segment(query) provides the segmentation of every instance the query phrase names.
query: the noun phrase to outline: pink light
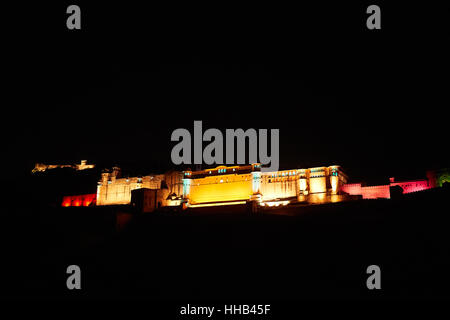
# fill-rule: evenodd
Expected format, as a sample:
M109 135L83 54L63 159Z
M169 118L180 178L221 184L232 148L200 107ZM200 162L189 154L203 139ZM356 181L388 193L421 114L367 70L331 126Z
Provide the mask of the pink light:
M350 195L361 195L363 199L376 199L381 198L390 199L390 187L395 186L400 186L403 190L404 194L426 190L431 188L431 186L427 180L419 180L399 182L394 182L394 178L390 178L390 185L383 185L362 187L360 183L350 184L343 185L340 190Z
M362 195L363 199L371 199L384 198L388 199L390 198L390 194L389 185L381 185L379 186L374 186L362 187Z
M353 184L348 184L344 185L339 189L342 191L350 195L360 195L362 194L361 185L360 183L357 183Z

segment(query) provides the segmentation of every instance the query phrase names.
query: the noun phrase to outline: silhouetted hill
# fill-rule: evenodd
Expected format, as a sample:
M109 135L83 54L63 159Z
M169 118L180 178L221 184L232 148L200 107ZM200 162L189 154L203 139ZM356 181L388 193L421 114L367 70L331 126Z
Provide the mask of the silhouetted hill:
M132 219L122 231L116 230L117 212L128 212L127 207L105 208L41 208L31 212L32 220L25 220L9 225L9 241L14 248L10 253L14 265L25 266L7 269L8 281L2 288L2 295L30 296L67 298L122 297L142 297L154 299L214 300L223 299L276 299L346 298L359 299L425 298L450 297L447 289L450 284L448 243L450 243L448 208L449 189L440 188L401 196L395 200L362 200L322 205L289 207L252 214L241 208L230 208L232 212L208 210L174 213L126 215ZM70 264L79 264L83 271L83 291L78 294L65 290L65 268ZM366 290L366 268L373 264L380 265L382 272L382 290L377 292ZM35 282L19 280L31 265L38 276Z

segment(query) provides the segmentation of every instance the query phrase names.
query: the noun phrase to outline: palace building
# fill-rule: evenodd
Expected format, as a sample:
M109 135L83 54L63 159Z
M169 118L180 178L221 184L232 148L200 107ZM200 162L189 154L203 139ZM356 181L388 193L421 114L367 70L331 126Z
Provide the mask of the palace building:
M246 166L235 166L231 167L221 166L216 168L192 172L188 171L184 172L184 191L183 198L188 206L222 205L233 203L244 203L248 201L256 201L262 205L272 205L286 204L290 202L303 202L318 203L338 201L340 187L346 183L348 177L341 171L339 166L321 167L306 169L296 169L271 172L261 172L260 163Z
M251 201L264 206L283 205L293 202L318 203L342 201L343 196L340 191L347 181L347 177L339 166L321 167L306 169L296 169L271 172L261 172L261 164L254 164L241 166L220 166L210 169L195 171L173 172L164 174L130 178L120 178L120 168L114 168L109 172L104 172L97 188L96 204L100 206L105 205L117 205L133 203L133 197L144 203L143 211L151 211L160 207L181 205L185 208L189 207L212 206L236 204L244 204Z

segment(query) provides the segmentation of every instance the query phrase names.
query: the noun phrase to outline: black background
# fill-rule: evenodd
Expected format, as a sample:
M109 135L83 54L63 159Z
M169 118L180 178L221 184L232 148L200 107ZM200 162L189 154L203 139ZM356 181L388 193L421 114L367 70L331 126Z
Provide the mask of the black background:
M448 7L429 3L378 3L382 10L382 30L366 29L366 3L328 3L288 5L258 4L243 6L237 4L189 5L168 4L164 6L123 3L94 4L79 2L82 12L82 30L66 29L66 3L25 6L15 11L20 15L9 26L11 43L6 50L10 54L5 62L15 99L4 103L5 163L28 170L37 162L57 162L84 159L106 166L114 164L142 169L143 173L160 172L172 167L170 133L177 128L186 128L193 132L193 120L203 120L203 128L280 128L280 168L293 168L340 164L354 181L393 176L422 176L426 169L443 167L448 161L444 142L447 137L445 114L449 71L447 19Z
M163 298L179 297L184 305L190 299L221 298L230 296L259 299L322 298L355 298L412 297L448 297L447 218L443 216L444 196L413 202L345 205L297 219L262 218L256 222L246 217L172 220L161 217L146 217L132 225L130 232L103 246L91 246L86 253L77 241L85 219L73 212L62 218L60 210L33 205L27 183L34 162L73 163L85 158L102 168L117 164L130 171L161 173L172 167L170 134L177 128L193 129L193 120L203 120L203 128L280 128L280 168L296 168L340 164L353 181L381 182L390 176L421 178L427 169L448 167L447 139L448 61L448 5L436 2L381 2L382 30L367 30L366 25L368 2L299 4L257 3L244 6L238 3L145 5L127 2L77 2L82 12L82 30L66 29L66 9L70 2L24 4L4 11L5 94L2 105L2 187L14 190L14 198L4 197L12 205L1 211L7 216L18 215L13 228L4 220L7 231L4 235L8 283L1 295L74 298L119 297L160 297L158 291L148 292L148 288L159 287ZM66 292L64 267L76 261L83 268L88 289L79 295ZM371 294L360 283L366 276L363 267L376 262L386 271L384 292ZM26 277L36 260L38 264L35 283ZM237 279L223 270L242 270ZM269 274L267 287L259 279ZM241 280L251 285L236 289ZM180 283L185 284L180 291L171 291ZM194 276L204 276L198 287ZM230 259L223 254L238 250Z

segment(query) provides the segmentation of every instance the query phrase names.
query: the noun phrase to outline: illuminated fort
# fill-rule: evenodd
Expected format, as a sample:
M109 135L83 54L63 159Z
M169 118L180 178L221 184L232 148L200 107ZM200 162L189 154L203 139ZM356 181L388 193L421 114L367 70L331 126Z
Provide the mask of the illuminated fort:
M339 165L299 169L284 170L272 172L262 172L260 163L241 166L219 166L215 168L195 171L172 171L162 174L133 177L122 177L120 168L116 167L103 172L97 186L97 194L92 194L64 197L62 206L89 206L128 205L137 206L140 211L149 212L162 207L171 207L190 208L239 204L248 204L271 207L297 203L310 204L318 204L348 200L357 198L368 199L390 198L392 187L401 188L402 193L408 193L420 191L440 186L446 181L450 181L448 170L427 172L427 179L422 179L407 181L396 181L392 177L387 185L367 186L362 183L347 184L348 178Z
M121 205L133 203L133 194L142 204L143 211L150 211L160 207L171 206L194 207L239 204L254 202L262 206L272 206L285 205L292 202L315 203L336 202L342 200L345 195L340 191L347 182L347 177L339 166L320 167L305 169L296 169L271 172L262 172L260 164L239 166L222 166L204 170L179 172L175 171L164 174L129 178L121 178L120 169L116 168L103 173L97 187L96 204L100 206L107 205ZM66 196L65 205L71 205L73 198Z

